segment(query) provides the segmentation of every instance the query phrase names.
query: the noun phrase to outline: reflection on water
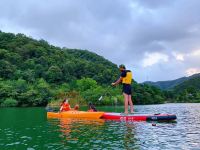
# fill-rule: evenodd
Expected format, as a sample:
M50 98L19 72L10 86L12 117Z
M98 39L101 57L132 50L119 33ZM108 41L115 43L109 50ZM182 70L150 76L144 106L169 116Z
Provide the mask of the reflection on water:
M200 134L200 104L166 104L162 105L154 105L136 106L135 110L140 113L173 113L177 115L177 122L131 122L107 121L100 119L95 120L81 119L71 119L67 118L55 119L47 119L44 108L0 108L0 149L4 149L13 150L13 149L20 150L56 149L60 150L67 149L121 149L151 150L160 149L175 149L186 149L200 150L200 144L199 140ZM114 108L112 107L100 107L99 110L112 111L123 112L123 107ZM155 123L155 126L151 125Z
M101 149L105 148L114 149L122 149L127 148L131 146L132 147L135 142L134 135L134 124L130 122L131 123L125 122L120 122L106 121L102 119L91 120L85 119L78 119L63 118L59 119L48 119L48 121L51 125L49 129L50 130L55 132L59 132L59 137L62 138L62 142L63 144L62 148L70 148L89 149Z
M49 123L55 126L57 126L61 129L59 129L60 133L60 137L68 141L76 141L80 139L80 136L76 136L80 134L84 135L83 134L82 131L84 130L86 134L92 129L93 130L98 131L99 127L105 124L104 123L105 121L101 119L79 119L65 118L61 118L59 119L48 119Z

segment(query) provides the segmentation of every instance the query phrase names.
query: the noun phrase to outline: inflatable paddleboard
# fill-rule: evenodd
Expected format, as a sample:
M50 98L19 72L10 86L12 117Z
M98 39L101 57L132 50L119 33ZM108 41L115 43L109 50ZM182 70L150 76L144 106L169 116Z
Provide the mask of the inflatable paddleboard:
M105 119L113 120L130 121L171 121L176 119L177 118L176 115L172 114L129 114L117 113L113 113L107 112L103 114L102 118Z

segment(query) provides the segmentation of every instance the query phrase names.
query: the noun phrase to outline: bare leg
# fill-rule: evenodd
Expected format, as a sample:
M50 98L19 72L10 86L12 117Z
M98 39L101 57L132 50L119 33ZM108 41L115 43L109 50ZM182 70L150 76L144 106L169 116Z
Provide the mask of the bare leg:
M134 112L133 109L133 104L132 100L131 95L128 95L128 102L130 106L130 112L133 113Z
M124 98L124 100L125 112L123 113L128 114L128 103L129 99L128 101L128 95L124 93L123 92Z

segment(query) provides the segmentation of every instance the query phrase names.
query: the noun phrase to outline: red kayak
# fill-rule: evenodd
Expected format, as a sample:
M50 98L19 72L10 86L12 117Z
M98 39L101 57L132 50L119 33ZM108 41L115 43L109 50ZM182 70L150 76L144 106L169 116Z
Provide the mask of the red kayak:
M113 120L130 121L171 121L176 119L177 118L176 115L172 114L129 114L117 113L113 113L107 112L103 114L102 118L105 119Z

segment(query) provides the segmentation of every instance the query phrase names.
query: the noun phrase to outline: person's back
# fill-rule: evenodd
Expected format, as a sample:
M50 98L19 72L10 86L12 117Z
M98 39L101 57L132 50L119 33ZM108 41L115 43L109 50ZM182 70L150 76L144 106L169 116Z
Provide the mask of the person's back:
M87 111L92 112L97 112L97 110L93 104L91 103L89 103L89 110Z
M74 107L74 110L78 111L79 109L79 105L77 103Z

